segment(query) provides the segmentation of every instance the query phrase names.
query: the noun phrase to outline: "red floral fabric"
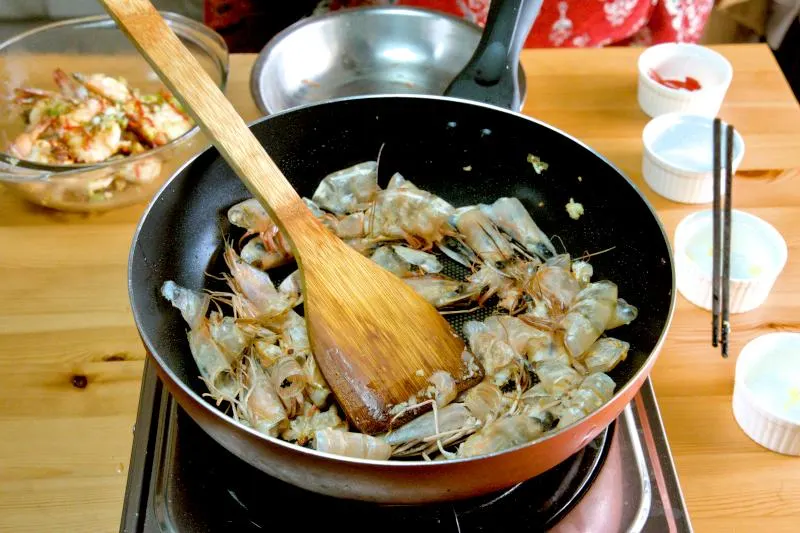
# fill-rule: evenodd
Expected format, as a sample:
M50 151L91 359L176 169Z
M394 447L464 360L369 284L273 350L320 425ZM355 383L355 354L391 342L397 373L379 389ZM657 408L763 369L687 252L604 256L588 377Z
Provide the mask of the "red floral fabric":
M545 1L538 17L526 40L526 47L598 47L612 45L648 45L663 42L698 42L715 0L561 0L557 1ZM421 7L437 10L463 17L483 26L485 22L490 0L326 0L320 3L317 12L366 5L381 5L390 4Z

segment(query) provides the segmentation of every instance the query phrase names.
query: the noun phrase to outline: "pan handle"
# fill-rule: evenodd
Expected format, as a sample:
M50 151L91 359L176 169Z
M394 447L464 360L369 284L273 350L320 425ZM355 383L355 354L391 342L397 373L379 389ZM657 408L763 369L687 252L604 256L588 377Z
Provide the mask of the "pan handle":
M543 0L492 0L487 19L481 39L472 57L463 70L454 79L445 91L443 95L477 101L519 111L523 97L520 93L518 82L518 65L520 53L528 34L538 16Z

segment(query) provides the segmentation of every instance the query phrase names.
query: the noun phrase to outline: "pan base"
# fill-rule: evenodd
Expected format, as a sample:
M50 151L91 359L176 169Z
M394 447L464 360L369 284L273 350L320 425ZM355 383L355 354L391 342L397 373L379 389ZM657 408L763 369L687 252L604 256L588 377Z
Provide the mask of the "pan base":
M381 531L442 531L446 532L511 531L587 531L691 531L684 504L649 381L621 417L588 446L547 473L499 493L453 503L424 506L384 506L323 496L283 483L251 467L212 440L161 387L149 362L146 366L121 530L142 532L281 531L301 526L303 530L322 530L346 519L355 531L362 531L358 526L381 524ZM357 523L347 519L357 516Z

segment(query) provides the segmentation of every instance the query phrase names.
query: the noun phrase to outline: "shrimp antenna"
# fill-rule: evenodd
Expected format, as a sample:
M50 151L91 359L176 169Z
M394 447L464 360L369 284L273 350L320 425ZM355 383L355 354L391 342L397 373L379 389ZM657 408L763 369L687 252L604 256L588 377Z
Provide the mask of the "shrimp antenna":
M575 259L578 260L584 260L589 258L595 256L614 250L617 246L612 246L608 248L597 252L589 253L588 252L581 256Z

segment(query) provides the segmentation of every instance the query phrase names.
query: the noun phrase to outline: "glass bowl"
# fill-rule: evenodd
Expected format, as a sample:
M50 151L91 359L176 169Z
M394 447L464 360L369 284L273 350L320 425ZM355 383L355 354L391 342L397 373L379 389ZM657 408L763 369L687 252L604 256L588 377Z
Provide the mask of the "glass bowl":
M109 16L101 15L66 20L42 26L14 37L0 44L0 182L34 204L65 211L104 211L145 201L160 187L175 167L191 154L199 129L196 125L172 141L134 155L118 156L93 164L46 164L27 161L9 152L10 143L25 130L26 122L14 100L17 88L57 90L53 74L57 68L69 73L95 74L100 73L127 81L130 87L138 89L143 93L156 93L165 87L158 76ZM175 13L161 12L166 22L223 91L227 82L229 63L228 49L221 36L201 23Z

